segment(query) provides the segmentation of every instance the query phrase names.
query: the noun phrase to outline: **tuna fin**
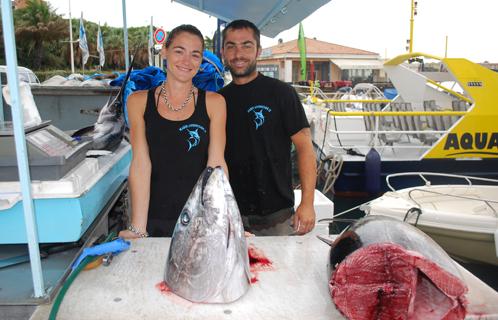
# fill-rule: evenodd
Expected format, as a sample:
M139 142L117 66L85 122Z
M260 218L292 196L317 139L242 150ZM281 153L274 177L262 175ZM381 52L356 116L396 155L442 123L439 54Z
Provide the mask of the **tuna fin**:
M332 245L334 241L330 239L328 239L319 235L315 236L320 240L329 245L329 246L333 246Z

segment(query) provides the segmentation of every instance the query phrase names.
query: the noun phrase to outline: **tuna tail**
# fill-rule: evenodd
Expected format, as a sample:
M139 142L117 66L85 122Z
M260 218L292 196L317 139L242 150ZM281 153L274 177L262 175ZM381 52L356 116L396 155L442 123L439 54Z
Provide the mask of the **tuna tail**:
M92 148L99 149L111 149L112 152L117 147L121 141L124 128L124 120L121 120L122 124L118 124L123 128L119 128L117 133L114 133L113 142L108 142L106 136L105 138L101 137L97 138L97 143L94 135L98 126L106 121L113 119L114 122L119 123L119 119L123 116L123 106L124 108L123 98L127 82L130 77L131 72L133 68L134 61L138 48L137 48L127 72L126 76L117 95L113 99L111 95L106 103L99 113L96 124L82 128L74 132L71 137L84 140L89 138L94 139L94 143L92 144Z
M133 69L134 61L138 51L138 47L137 47L134 54L131 62L127 71L127 73L118 93L113 103L117 116L121 116L123 112L124 104L124 103L123 99L126 85L130 77L132 69Z

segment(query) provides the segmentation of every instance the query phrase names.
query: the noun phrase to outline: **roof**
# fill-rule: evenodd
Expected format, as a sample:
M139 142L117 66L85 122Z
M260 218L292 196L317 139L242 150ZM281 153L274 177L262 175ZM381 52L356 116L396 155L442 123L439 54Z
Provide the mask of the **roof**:
M305 37L306 43L306 50L307 54L341 54L364 55L378 55L377 53L336 44L309 38ZM299 54L298 41L297 39L290 41L281 43L277 45L263 49L267 54L263 55L267 58L269 55L290 54Z
M261 34L270 37L274 37L281 32L294 26L315 11L331 0L288 0L284 1L280 0L257 0L245 1L223 0L174 0L174 1L185 5L228 22L238 19L246 19L254 23L260 30Z

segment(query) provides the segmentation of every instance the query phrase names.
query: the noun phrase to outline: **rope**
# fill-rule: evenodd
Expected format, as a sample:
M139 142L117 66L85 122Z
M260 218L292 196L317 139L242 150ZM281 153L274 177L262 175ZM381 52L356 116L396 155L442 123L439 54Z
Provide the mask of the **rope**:
M326 194L333 189L335 182L339 176L341 172L343 164L343 159L341 155L337 154L332 154L334 155L329 156L324 159L321 159L320 162L317 175L324 178L325 181L322 189L322 193ZM328 162L328 167L326 166Z

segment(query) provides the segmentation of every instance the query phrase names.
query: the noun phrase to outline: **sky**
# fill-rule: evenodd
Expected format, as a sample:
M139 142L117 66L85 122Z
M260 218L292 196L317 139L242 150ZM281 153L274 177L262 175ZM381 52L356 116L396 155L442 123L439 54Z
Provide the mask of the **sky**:
M383 58L389 58L405 52L406 41L409 37L411 0L332 0L302 21L306 37L378 53ZM418 13L415 17L413 51L422 52L444 57L446 37L448 37L448 57L466 58L475 62L482 62L486 61L498 63L498 42L495 37L498 26L498 0L418 0ZM169 0L126 0L128 27L149 25L152 15L155 26L169 30L180 24L188 23L197 26L203 34L212 37L216 28L216 18ZM71 14L73 18L79 18L82 12L85 20L117 27L123 26L122 7L122 0L71 0ZM298 25L272 38L262 37L262 48L276 45L279 38L285 42L296 39L298 35ZM47 0L57 13L68 17L69 7L69 0Z

